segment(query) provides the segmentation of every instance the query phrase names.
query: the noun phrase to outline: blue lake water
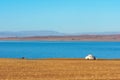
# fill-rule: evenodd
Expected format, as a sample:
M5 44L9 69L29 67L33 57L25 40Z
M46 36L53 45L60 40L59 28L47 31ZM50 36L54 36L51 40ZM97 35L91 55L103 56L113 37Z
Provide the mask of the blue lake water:
M120 58L120 42L91 42L75 41L77 42L71 41L0 41L0 58L19 58L23 57L30 58L83 58L87 55L90 54L92 54L98 58Z

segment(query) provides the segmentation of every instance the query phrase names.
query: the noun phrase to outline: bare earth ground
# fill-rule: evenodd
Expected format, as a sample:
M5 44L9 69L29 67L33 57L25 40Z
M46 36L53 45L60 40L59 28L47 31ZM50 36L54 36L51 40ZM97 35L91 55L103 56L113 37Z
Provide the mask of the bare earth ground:
M31 60L13 59L0 59L0 80L120 80L120 60L90 60L72 59L51 59L35 60Z

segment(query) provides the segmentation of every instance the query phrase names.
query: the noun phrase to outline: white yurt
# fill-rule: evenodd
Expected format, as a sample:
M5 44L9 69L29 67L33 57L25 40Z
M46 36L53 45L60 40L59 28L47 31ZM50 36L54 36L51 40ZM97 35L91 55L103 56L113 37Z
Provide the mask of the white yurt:
M96 60L96 57L90 54L89 55L85 57L85 59L90 60Z

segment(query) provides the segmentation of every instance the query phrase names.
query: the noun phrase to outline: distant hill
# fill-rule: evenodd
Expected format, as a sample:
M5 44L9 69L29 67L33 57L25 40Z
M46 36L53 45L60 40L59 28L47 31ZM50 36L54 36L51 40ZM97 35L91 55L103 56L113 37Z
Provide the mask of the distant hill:
M0 40L74 40L89 41L120 41L120 33L118 32L109 32L93 33L76 33L70 34L62 33L54 31L22 31L18 32L0 32Z
M88 33L75 33L70 35L119 35L120 33L120 32L90 32Z
M26 37L39 36L64 36L66 34L58 32L54 31L27 31L13 32L9 32L5 31L7 32L0 32L0 37Z

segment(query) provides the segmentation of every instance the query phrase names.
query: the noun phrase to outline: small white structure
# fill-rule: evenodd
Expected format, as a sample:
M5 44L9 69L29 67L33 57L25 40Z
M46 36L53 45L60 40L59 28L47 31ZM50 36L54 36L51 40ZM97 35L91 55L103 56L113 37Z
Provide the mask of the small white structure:
M85 57L85 59L90 60L96 60L95 56L91 55L90 53L89 55Z

